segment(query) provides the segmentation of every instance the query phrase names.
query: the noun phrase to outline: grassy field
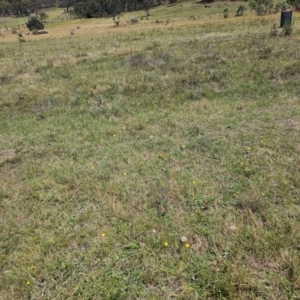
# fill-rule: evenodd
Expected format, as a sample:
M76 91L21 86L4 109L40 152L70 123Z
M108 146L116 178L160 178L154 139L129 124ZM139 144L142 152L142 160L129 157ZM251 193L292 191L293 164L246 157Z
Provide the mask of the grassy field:
M187 2L174 7L163 6L150 11L150 20L141 19L145 13L139 12L122 15L120 26L114 26L112 19L66 20L59 10L53 11L46 27L49 35L25 37L26 42L19 42L17 35L2 30L0 41L0 299L142 299L300 299L300 89L299 14L294 14L293 34L285 37L279 28L276 36L272 26L279 24L279 14L259 18L249 12L243 17L233 17L238 3L230 4L232 15L227 20L222 17L223 3L214 3L210 15L203 6ZM140 22L130 26L127 21L135 17ZM14 25L4 18L1 27Z

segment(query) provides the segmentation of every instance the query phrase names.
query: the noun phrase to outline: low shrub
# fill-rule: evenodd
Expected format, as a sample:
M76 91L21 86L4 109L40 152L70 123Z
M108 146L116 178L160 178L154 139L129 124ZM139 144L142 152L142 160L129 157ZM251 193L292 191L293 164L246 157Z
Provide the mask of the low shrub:
M138 19L136 18L131 18L129 22L130 24L134 24L138 23Z
M39 30L40 30L44 29L44 25L41 21L41 20L36 17L35 18L34 16L29 18L27 23L26 24L27 28L31 31L36 30L34 29Z

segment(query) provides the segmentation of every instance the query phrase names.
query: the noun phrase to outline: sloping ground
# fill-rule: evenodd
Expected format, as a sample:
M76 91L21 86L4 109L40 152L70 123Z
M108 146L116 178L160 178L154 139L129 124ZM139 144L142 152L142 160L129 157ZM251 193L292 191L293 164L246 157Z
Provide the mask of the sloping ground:
M172 26L157 23L107 29L100 35L91 30L98 20L87 22L73 36L35 39L20 44L17 40L0 45L0 259L0 299L298 299L300 295L299 247L300 137L298 24L291 37L269 36L273 20L254 19L232 24L230 20L197 26L191 21Z

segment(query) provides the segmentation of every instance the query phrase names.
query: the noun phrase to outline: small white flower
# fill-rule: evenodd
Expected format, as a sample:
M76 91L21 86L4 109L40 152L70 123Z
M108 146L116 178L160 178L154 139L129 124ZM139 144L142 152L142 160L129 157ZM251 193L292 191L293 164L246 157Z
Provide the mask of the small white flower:
M187 237L183 236L182 236L180 240L182 240L180 241L184 243L187 242Z
M229 227L231 231L235 231L236 230L236 226L232 225Z

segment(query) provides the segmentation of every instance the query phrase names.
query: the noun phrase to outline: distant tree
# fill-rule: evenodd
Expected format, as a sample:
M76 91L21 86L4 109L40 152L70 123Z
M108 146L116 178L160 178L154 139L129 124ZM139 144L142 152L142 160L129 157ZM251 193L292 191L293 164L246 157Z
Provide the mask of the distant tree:
M61 7L67 7L67 9L75 4L74 3L82 0L0 0L0 16L10 16L14 15L20 17L24 16L28 16L32 13L37 13L38 9L45 8L54 7L58 5ZM103 2L112 3L116 1L122 1L120 0L100 0ZM99 0L93 0L96 1L101 1ZM124 1L130 1L126 0ZM88 0L83 0L86 1Z
M9 15L9 3L8 3L5 1L0 1L0 14L1 16L5 16Z
M229 12L228 8L225 8L223 12L223 14L224 18L228 18L229 14Z
M240 5L238 8L237 13L236 11L236 16L242 16L244 12L244 10L247 8L243 5Z
M275 4L274 9L276 13L280 10L282 11L286 11L287 7L287 3L285 2L281 3L276 3L276 6Z
M163 2L160 0L58 0L61 7L65 7L68 12L70 3L74 2L73 10L70 11L74 16L91 18L92 17L100 17L106 15L114 17L118 16L121 12L140 9L144 9L148 17L149 11L154 5L160 4ZM40 0L45 1L47 0Z
M35 18L34 16L29 18L27 23L26 24L27 28L31 31L37 29L35 30L40 30L44 29L44 25L41 21L41 20L36 17Z
M287 3L291 5L295 8L296 11L300 11L300 0L287 0Z
M273 0L250 0L249 5L251 9L256 11L257 15L262 15L267 13L268 12L270 13L273 6Z
M84 17L89 18L94 18L97 13L97 3L95 1L91 0L90 1L89 0L85 6L85 8Z
M69 13L69 9L76 3L75 0L58 0L58 3L60 7L64 7L67 13L68 11Z
M151 0L144 0L143 3L144 11L145 9L147 17L150 15L149 12L150 9L153 5L153 1Z
M178 0L169 0L170 4L176 5L177 1Z
M43 6L43 0L31 0L31 11L37 14L37 10Z
M86 3L82 2L79 2L75 4L74 7L74 14L78 17L85 17L86 7Z
M39 17L40 19L43 23L46 22L46 21L49 17L49 15L44 12L40 12L42 13L39 13Z
M32 2L29 0L10 0L12 1L8 1L10 10L12 10L12 13L17 16L21 16L28 15L28 9L32 6Z

